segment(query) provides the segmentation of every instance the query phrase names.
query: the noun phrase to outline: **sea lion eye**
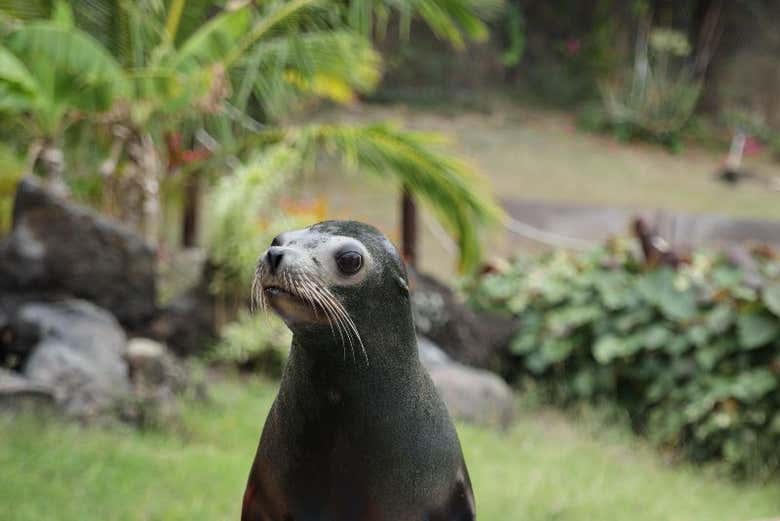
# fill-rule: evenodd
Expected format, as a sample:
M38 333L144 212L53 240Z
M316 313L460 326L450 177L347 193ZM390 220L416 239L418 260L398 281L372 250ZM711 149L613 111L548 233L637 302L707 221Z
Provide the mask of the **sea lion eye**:
M336 262L340 270L345 274L352 275L358 272L362 266L363 262L362 255L355 251L346 251L338 254L336 257Z

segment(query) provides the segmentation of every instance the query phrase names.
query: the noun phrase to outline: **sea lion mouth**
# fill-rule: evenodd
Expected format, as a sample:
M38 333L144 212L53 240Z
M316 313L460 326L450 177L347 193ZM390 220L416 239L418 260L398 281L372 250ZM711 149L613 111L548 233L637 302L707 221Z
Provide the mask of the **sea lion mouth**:
M262 293L262 297L273 310L283 318L294 318L298 321L306 321L317 322L317 309L310 300L305 298L292 288L276 284L261 284Z
M270 308L291 327L297 324L321 324L328 325L334 337L340 339L345 357L347 347L352 353L352 358L356 358L355 351L359 350L368 365L368 356L357 326L340 300L316 274L299 270L289 270L270 275L264 263L260 262L256 269L252 284L251 297L252 310L259 308L263 309Z
M264 293L271 298L279 296L283 296L291 298L296 299L303 302L303 299L299 296L291 291L287 289L277 285L268 285L262 287Z

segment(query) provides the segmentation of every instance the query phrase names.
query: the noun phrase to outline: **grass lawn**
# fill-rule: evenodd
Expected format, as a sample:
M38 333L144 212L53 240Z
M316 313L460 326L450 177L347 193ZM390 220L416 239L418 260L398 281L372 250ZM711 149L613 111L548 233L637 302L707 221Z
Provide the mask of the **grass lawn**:
M212 386L213 400L208 404L187 404L183 410L183 425L174 432L138 432L113 428L88 428L30 417L0 418L0 519L17 521L48 520L238 520L243 487L263 420L275 393L275 384L259 381L226 380ZM582 423L573 423L557 413L521 408L517 425L508 433L497 433L461 425L460 433L475 489L480 521L591 520L669 520L744 521L780 515L780 488L777 484L740 486L689 466L669 467L661 462L658 455L616 427L593 429Z

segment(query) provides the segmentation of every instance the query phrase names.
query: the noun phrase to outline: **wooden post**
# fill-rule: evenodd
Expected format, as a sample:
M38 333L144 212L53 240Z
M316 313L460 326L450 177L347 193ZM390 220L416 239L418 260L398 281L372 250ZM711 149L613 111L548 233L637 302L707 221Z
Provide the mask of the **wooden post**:
M200 195L199 176L195 173L190 173L185 181L184 192L184 201L182 231L182 247L189 248L196 246L197 239Z
M417 262L417 210L413 195L407 185L404 185L402 190L401 207L402 256L409 267L416 270Z

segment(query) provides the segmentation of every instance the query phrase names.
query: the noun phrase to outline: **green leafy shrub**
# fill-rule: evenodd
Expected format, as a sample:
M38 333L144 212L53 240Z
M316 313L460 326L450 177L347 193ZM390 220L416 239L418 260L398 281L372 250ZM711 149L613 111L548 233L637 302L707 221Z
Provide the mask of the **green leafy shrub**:
M687 61L690 51L690 46L684 33L669 29L657 28L644 34L643 45L637 45L643 50L637 52L633 66L600 85L601 103L595 110L593 105L586 108L580 118L581 125L591 130L610 131L619 139L627 141L637 139L659 143L676 152L681 149L683 136L694 115L702 90L702 82L694 73Z
M754 253L759 272L747 275L719 256L697 255L690 264L675 270L668 267L648 267L637 261L629 248L616 242L586 254L554 253L536 260L516 260L500 272L486 275L475 282L470 293L471 302L478 307L515 314L523 324L510 349L517 361L514 377L537 379L548 386L553 400L562 405L586 401L614 401L629 412L635 427L662 446L676 449L697 461L723 460L740 475L754 475L780 471L780 260L766 251ZM758 274L761 279L760 288L755 283Z
M242 311L237 320L226 325L222 329L220 340L213 350L210 357L211 361L236 365L241 368L255 372L260 372L276 377L280 376L289 351L291 339L291 333L281 321L269 315L251 315Z
M291 178L290 171L300 164L301 158L297 151L281 146L277 146L236 168L232 175L222 176L209 196L209 217L207 230L209 259L217 266L211 285L214 294L225 296L239 296L239 301L244 302L247 297L258 256L267 248L274 236L286 230L304 227L305 220L285 215L277 204L281 192Z
M24 166L22 161L13 149L4 144L0 143L0 236L10 230L12 218L13 201L16 190L17 183L21 178L24 170Z

